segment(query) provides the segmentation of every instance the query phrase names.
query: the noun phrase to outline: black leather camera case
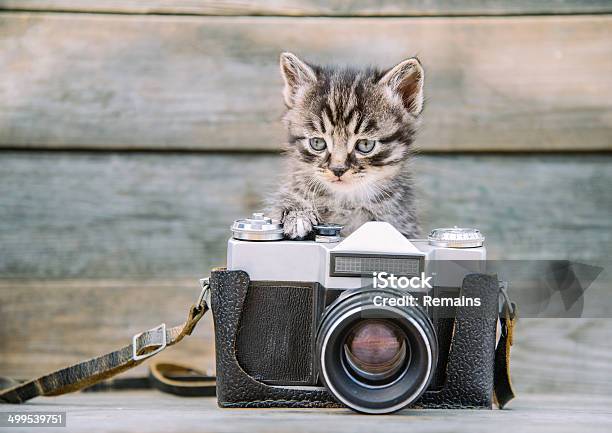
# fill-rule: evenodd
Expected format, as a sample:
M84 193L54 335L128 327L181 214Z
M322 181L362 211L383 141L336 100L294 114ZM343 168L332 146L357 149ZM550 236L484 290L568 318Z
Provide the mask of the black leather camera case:
M244 364L255 363L254 354L237 354L239 347L249 343L249 337L257 348L269 335L241 330L242 319L246 317L256 318L261 313L262 320L275 314L282 314L287 317L296 317L296 323L306 323L306 327L316 326L304 312L303 303L312 302L306 291L298 301L285 303L283 312L275 302L267 307L260 302L254 311L247 303L249 289L253 295L253 286L246 272L218 269L213 271L210 280L212 309L214 317L216 352L217 388L218 405L222 407L295 407L301 408L324 407L343 407L327 391L299 388L302 379L306 381L311 371L310 354L306 341L299 341L292 346L305 352L292 355L285 371L279 372L280 376L294 375L296 387L285 387L267 384L248 374ZM492 404L496 330L498 310L498 283L496 275L472 274L464 278L461 291L463 296L481 298L481 306L475 314L474 309L457 307L446 366L444 383L439 389L426 391L412 407L439 408L491 408ZM310 338L310 332L304 332L303 339ZM304 371L304 379L294 373ZM290 320L283 326L291 326Z

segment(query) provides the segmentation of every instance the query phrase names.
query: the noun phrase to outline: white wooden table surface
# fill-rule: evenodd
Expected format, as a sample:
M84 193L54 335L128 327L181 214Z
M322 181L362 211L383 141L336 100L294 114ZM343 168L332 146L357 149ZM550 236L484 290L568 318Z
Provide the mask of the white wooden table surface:
M405 410L395 414L382 416L358 415L347 409L219 409L214 398L181 398L153 391L113 392L81 393L51 398L38 398L25 405L1 405L0 411L67 411L67 428L20 428L14 431L25 433L30 430L39 433L43 431L74 432L81 433L131 431L142 433L149 432L235 432L264 433L290 431L294 433L309 431L338 433L345 432L454 432L520 433L535 432L612 432L612 396L560 395L529 394L521 396L510 404L508 410Z

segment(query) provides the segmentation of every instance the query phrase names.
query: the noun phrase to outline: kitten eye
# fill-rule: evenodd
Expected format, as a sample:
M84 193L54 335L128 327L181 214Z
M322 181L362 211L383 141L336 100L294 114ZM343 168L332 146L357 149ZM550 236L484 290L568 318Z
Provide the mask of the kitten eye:
M324 150L327 146L325 140L322 138L317 138L310 138L309 140L309 144L312 149L318 152L320 152Z
M356 150L361 153L363 154L367 154L371 152L374 148L376 143L376 141L374 140L361 139L357 141L356 146Z

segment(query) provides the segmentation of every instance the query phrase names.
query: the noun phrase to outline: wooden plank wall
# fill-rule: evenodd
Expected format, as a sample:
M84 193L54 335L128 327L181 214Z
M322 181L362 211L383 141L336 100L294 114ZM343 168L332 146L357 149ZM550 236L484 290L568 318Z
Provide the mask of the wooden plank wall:
M196 278L212 267L224 265L226 244L232 221L261 209L264 201L277 187L282 164L278 155L134 154L51 152L5 152L0 155L0 276L7 278L101 279ZM459 226L477 227L487 236L489 258L498 260L541 259L555 258L594 261L608 257L612 243L612 192L612 155L527 157L515 156L421 156L413 164L417 187L419 216L425 233L436 227Z
M518 14L522 15L535 14L588 14L612 12L612 6L608 0L519 0L512 1L500 0L439 0L433 1L411 0L366 0L356 1L334 0L264 0L254 1L218 0L36 0L0 0L0 8L10 10L60 11L106 13L217 15L238 16L244 15L291 16L433 16L476 15L481 16Z
M612 149L612 2L604 0L518 0L357 1L293 0L241 1L151 0L0 0L0 375L26 378L124 344L135 333L164 321L178 324L197 291L195 281L213 265L222 264L228 224L260 206L266 191L274 187L278 156L116 153L112 150L276 151L285 136L279 123L282 109L277 61L280 51L291 50L311 61L387 65L418 53L427 68L425 127L418 145L424 152L607 151ZM420 203L425 228L455 224L476 225L486 233L492 257L509 259L566 258L592 263L610 258L610 155L520 156L424 156L417 165ZM612 348L608 335L612 328L608 265L589 302L591 316L580 320L525 319L520 323L515 345L515 381L522 392L557 392L612 393ZM161 356L213 369L212 328L208 318L193 338ZM61 152L57 149L103 150L108 152ZM127 374L142 375L144 367Z
M175 1L0 1L0 141L0 148L159 149L276 151L285 137L279 120L282 112L277 55L287 49L315 62L391 65L407 56L419 54L427 70L425 126L419 144L422 151L515 151L612 150L612 21L610 1L552 1L328 2L321 1L215 2Z

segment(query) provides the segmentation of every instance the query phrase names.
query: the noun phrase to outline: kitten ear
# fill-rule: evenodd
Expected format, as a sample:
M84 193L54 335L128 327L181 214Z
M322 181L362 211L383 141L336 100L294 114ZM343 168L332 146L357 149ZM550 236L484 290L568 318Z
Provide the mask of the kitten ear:
M288 52L285 52L280 55L280 70L285 84L283 92L285 102L288 107L292 107L294 103L294 97L300 87L309 84L316 82L316 75L313 69L293 54Z
M403 61L391 69L380 79L379 83L386 85L390 87L401 96L405 108L416 117L422 112L423 106L423 94L424 72L419 60L415 57Z

